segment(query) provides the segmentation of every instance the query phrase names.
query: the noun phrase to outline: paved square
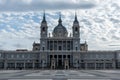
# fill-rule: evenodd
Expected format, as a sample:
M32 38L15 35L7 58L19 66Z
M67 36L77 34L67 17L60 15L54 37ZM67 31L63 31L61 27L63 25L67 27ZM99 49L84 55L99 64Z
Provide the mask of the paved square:
M120 80L120 71L118 70L0 70L0 80Z

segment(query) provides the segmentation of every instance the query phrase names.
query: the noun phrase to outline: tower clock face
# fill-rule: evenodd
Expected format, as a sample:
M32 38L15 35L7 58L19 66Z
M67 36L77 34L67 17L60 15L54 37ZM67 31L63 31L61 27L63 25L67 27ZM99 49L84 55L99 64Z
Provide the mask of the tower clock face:
M79 32L75 31L76 34Z
M45 34L45 31L43 31L43 34Z

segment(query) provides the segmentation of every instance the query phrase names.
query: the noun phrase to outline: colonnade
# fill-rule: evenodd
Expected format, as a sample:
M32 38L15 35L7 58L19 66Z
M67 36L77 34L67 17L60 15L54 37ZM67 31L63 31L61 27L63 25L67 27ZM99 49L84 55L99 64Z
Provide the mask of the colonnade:
M70 55L50 55L50 63L51 69L58 69L56 68L61 69L68 69L70 65Z
M47 45L47 47L48 45L47 50L73 50L73 41L71 40L48 40Z

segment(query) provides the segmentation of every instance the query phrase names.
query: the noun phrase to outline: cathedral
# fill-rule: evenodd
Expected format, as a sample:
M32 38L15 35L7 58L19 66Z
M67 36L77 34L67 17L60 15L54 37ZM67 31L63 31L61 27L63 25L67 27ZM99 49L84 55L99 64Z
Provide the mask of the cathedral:
M56 27L54 29L52 33L52 37L50 33L48 33L48 27L45 12L43 15L43 18L41 22L40 31L40 43L38 43L34 42L33 45L32 51L18 49L15 51L7 51L1 50L0 53L0 69L82 69L95 69L93 70L100 69L120 69L120 52L119 50L113 51L89 51L87 42L83 43L80 42L80 27L79 22L77 18L77 16L75 13L75 17L73 21L72 32L73 33L68 36L68 32L66 28L62 23L62 19L60 14L59 16L58 23Z

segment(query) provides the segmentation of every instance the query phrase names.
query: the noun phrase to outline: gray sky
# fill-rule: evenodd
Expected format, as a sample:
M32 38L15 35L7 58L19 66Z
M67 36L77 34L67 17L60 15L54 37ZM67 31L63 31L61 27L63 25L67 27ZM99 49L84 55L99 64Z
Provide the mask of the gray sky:
M62 15L63 24L67 29L70 35L74 19L74 15L75 11L76 11L81 28L81 42L87 41L89 46L89 50L119 50L120 48L120 26L119 28L120 22L120 18L119 20L120 14L120 1L118 0L68 0L19 0L0 0L0 49L9 50L14 50L20 48L26 48L30 50L32 49L32 44L34 41L39 42L40 34L39 36L40 30L40 23L43 15L43 11L45 8L46 12L46 17L48 24L49 29L49 33L52 33L52 31L57 24L59 11Z

